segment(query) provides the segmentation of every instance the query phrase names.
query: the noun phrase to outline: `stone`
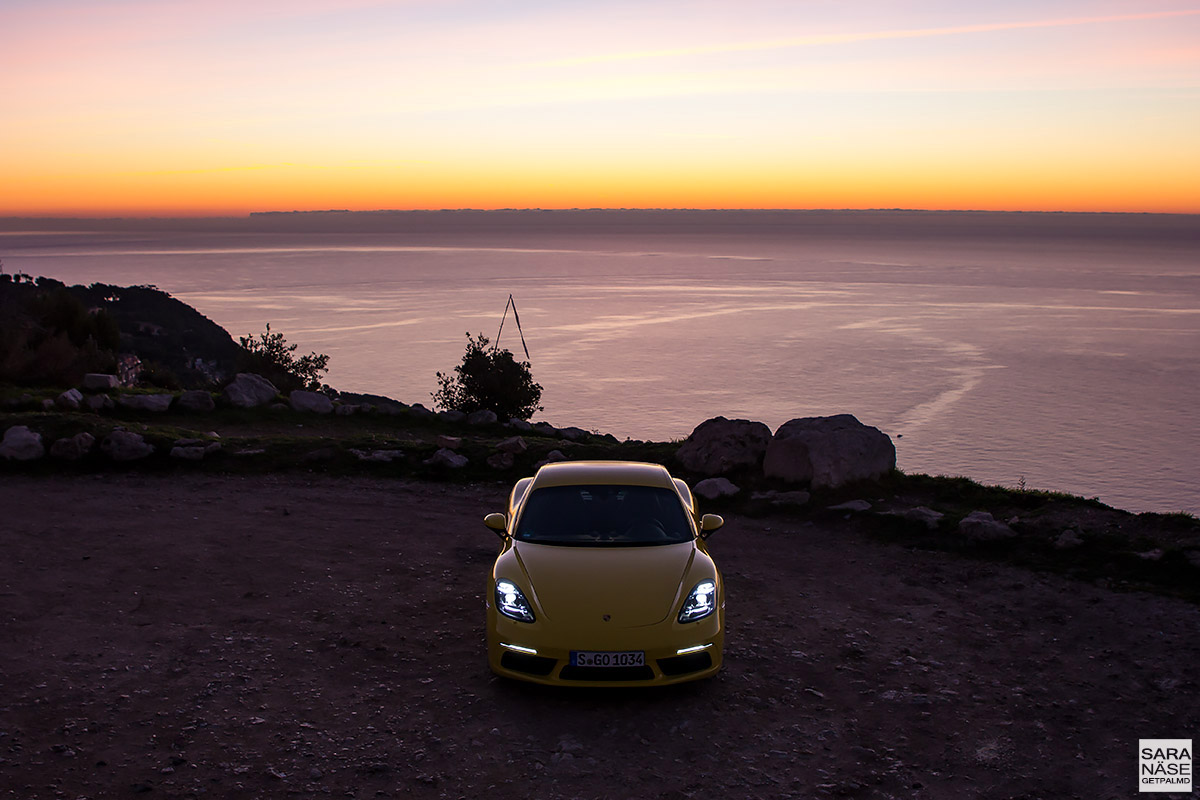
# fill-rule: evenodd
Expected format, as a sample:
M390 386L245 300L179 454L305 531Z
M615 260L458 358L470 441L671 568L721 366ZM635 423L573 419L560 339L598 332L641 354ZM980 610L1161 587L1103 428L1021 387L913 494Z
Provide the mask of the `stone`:
M154 452L154 447L145 441L141 435L123 430L115 430L104 439L101 444L101 450L116 462L127 462L137 460L147 457Z
M741 468L758 469L771 441L771 431L764 423L740 419L731 420L720 416L705 421L695 428L676 453L678 460L688 471L708 476L722 475Z
M907 509L883 512L884 515L894 516L911 521L920 523L925 525L928 529L933 530L937 528L944 517L944 514L923 506L918 506Z
M1060 550L1073 549L1082 545L1084 541L1077 531L1070 529L1066 529L1056 539L1054 544L1055 548Z
M438 413L437 417L443 421L454 424L465 422L467 416L464 412L456 410L447 410Z
M468 459L455 453L451 450L446 448L441 448L430 458L425 460L423 463L428 466L443 467L453 469L457 469L468 465Z
M491 410L484 409L470 413L466 419L467 424L474 426L489 425L497 423L497 415Z
M163 393L156 394L124 394L119 396L117 400L118 405L132 410L159 413L167 411L174 400L173 394Z
M113 400L109 395L103 394L89 395L85 400L85 404L93 411L109 410L114 408L115 404Z
M278 393L277 389L268 379L253 373L238 373L234 380L224 387L223 395L230 404L238 408L258 408L274 401Z
M558 434L560 437L571 441L579 441L590 434L582 428L572 426L568 426L559 429Z
M289 405L294 411L306 413L329 414L333 412L333 401L324 393L301 390L295 390L289 393Z
M1159 548L1155 548L1148 551L1135 553L1140 559L1151 561L1160 561L1165 554L1163 550Z
M541 461L535 466L540 467L550 463L555 463L569 460L568 457L559 450L556 449L549 452L544 460Z
M396 449L367 451L356 449L351 449L350 452L362 461L380 462L387 463L400 459L404 459L406 455L405 451Z
M63 392L55 399L55 403L58 408L69 410L78 410L83 402L83 394L77 389L72 388Z
M958 527L960 533L973 542L989 542L1012 538L1016 536L1016 532L1005 523L995 520L991 513L983 511L973 511L961 520Z
M438 435L435 439L435 443L438 447L453 450L462 446L463 442L462 437L458 437L446 435Z
M784 491L769 490L764 492L756 492L751 495L751 500L764 500L769 502L773 505L782 505L799 506L808 503L811 498L810 493L802 490Z
M528 421L514 417L510 419L508 426L518 431L527 432L531 431L533 427Z
M723 497L736 495L740 492L740 488L724 477L703 479L693 487L693 493L711 500Z
M542 434L550 436L557 436L559 430L555 426L547 422L542 421L531 425L531 430L536 431Z
M69 461L75 461L83 458L91 452L95 443L95 437L87 432L82 432L72 437L57 439L51 447L50 454L53 458Z
M48 398L41 400L41 406L42 410L47 411L53 411L55 408L55 400Z
M408 408L408 412L415 417L419 419L427 419L434 416L434 412L419 403L415 403Z
M345 404L339 403L332 406L333 407L335 414L341 416L349 416L359 413L359 406L356 404Z
M117 375L108 374L88 373L83 376L82 385L82 389L90 391L103 391L117 388L121 385Z
M487 460L487 464L494 469L503 470L511 469L514 465L515 461L513 454L508 452L497 452L490 455Z
M7 429L0 445L0 456L6 460L27 461L39 459L45 455L45 450L40 434L23 425L16 425Z
M205 453L205 448L200 446L175 446L169 451L169 456L174 459L193 461L199 461L203 460Z
M521 436L512 436L497 443L496 449L502 452L516 455L525 453L529 447Z
M795 483L807 483L816 488L836 488L856 481L881 479L896 467L896 451L891 439L877 428L863 424L850 414L793 419L781 426L769 443L763 462L765 476Z
M838 511L865 512L871 510L871 504L867 501L860 499L856 499L835 505L829 506L827 510Z
M215 402L210 392L202 390L189 390L182 393L176 400L176 406L184 410L203 413L215 410Z

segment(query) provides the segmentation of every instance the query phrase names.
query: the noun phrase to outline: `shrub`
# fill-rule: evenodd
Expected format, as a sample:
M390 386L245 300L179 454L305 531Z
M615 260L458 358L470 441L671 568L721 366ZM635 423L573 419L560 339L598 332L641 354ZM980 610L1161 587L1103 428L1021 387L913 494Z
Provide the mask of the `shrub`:
M539 404L543 388L532 380L529 362L517 362L510 350L487 346L491 342L483 333L473 337L467 332L468 344L461 364L454 368L454 374L438 372L439 389L432 394L435 407L468 412L491 409L500 419L515 418L526 420L543 408Z
M237 366L238 372L251 372L261 375L269 380L282 392L288 392L295 389L322 390L321 378L328 369L329 355L313 353L297 358L294 354L299 345L288 344L282 334L272 332L268 322L265 331L256 339L251 336L239 337L239 342L244 351L239 357Z

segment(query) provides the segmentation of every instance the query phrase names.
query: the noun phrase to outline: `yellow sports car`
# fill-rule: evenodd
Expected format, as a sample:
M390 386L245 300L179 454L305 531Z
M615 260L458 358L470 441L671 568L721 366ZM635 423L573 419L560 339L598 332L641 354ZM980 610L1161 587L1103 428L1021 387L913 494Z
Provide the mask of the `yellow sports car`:
M555 463L541 467L534 477L519 480L510 494L508 512L488 514L484 523L502 538L502 546L486 585L488 657L491 669L499 675L538 683L579 686L662 685L709 677L719 670L722 660L725 597L721 576L705 547L705 538L724 523L718 515L699 516L689 487L658 464L596 461Z

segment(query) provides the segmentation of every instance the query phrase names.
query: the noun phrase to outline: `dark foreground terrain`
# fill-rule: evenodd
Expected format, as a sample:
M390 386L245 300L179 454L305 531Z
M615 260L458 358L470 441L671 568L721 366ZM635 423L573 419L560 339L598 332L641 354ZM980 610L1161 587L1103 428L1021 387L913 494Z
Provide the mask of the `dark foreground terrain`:
M13 798L214 797L820 798L1135 798L1138 738L1200 738L1200 608L1167 597L1111 591L1058 576L879 542L855 530L856 521L731 517L710 544L728 587L726 670L714 680L662 690L558 690L497 680L484 665L481 590L497 541L479 519L504 505L506 485L457 486L364 478L107 475L58 478L4 476L0 493L0 793Z

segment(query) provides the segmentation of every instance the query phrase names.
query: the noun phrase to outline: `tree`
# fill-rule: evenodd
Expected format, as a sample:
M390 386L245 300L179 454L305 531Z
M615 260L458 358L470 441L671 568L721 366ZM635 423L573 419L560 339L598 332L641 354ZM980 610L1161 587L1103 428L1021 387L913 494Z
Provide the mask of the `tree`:
M268 379L283 392L299 389L318 391L322 389L321 379L328 369L329 355L313 353L297 358L294 354L299 346L295 344L288 344L282 334L272 332L268 322L265 331L256 340L253 336L239 337L239 342L244 352L239 358L238 371L257 373Z
M435 407L468 412L491 409L500 419L515 418L527 420L536 412L543 410L539 403L543 388L532 380L529 361L518 362L509 350L489 346L490 340L482 333L473 338L467 331L468 344L461 364L454 368L454 374L438 372L439 389L432 394Z

